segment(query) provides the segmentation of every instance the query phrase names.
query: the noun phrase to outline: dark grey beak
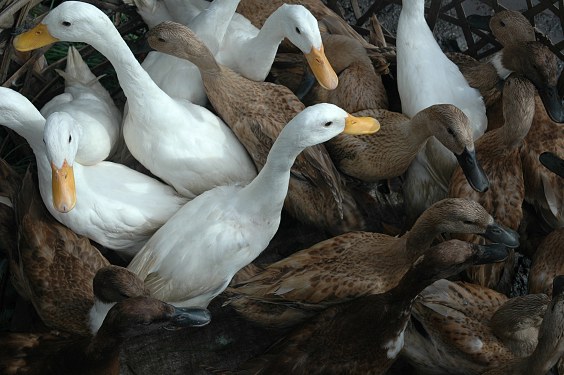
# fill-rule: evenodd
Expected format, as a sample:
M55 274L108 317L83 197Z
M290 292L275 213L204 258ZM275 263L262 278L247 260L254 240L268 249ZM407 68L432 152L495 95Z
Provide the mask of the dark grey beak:
M485 232L481 235L490 241L498 244L502 244L506 246L511 248L515 248L519 246L519 234L515 231L511 229L502 226L498 224L492 224L487 227Z
M199 308L185 307L187 308L176 308L170 319L171 328L194 327L201 327L207 325L211 320L211 314L207 309ZM168 329L170 327L164 327Z
M553 279L553 283L552 296L553 298L558 295L564 293L564 275L558 275Z
M467 21L470 26L474 28L486 31L491 32L489 25L490 19L491 21L492 16L471 15L467 17Z
M560 123L564 122L564 111L562 107L562 103L556 87L554 86L537 87L538 93L541 98L545 108L547 112L553 121Z
M489 186L489 182L487 177L479 163L476 158L475 151L469 151L466 147L460 155L456 155L458 162L461 167L466 178L471 187L475 190L479 192L484 192L488 190Z
M508 255L507 247L502 244L489 244L487 245L475 245L479 247L477 251L476 256L473 263L476 265L486 264L499 262L505 260Z
M539 157L540 162L548 169L563 178L564 178L564 160L560 158L556 155L550 152L543 152Z

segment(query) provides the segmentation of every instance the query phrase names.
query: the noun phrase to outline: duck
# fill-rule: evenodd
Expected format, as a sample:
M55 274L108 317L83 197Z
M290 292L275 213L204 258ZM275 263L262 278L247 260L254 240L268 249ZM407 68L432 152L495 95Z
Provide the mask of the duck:
M529 272L528 283L528 287L529 293L544 293L550 296L552 291L552 281L557 275L564 274L564 259L562 256L562 250L564 242L564 228L558 228L549 233L541 242L538 246L532 258L532 264Z
M209 100L217 112L232 129L252 157L258 170L263 168L269 151L274 141L284 126L305 107L289 89L283 86L265 82L255 82L241 76L216 61L210 51L189 28L174 22L166 21L151 29L147 34L147 40L150 46L156 50L174 55L192 61L200 70ZM362 212L323 145L312 145L298 156L292 170L289 189L285 205L286 211L302 222L332 233L342 233L349 230L362 228L367 225Z
M503 91L503 110L505 125L494 130L489 131L476 141L476 154L490 182L490 187L487 192L478 193L467 184L465 174L461 169L456 169L451 179L449 187L449 196L470 199L477 201L497 220L502 224L517 231L523 217L522 204L525 197L525 186L522 169L520 150L533 121L534 111L534 87L530 81L524 78L512 75L505 80ZM481 285L505 292L509 292L512 282L514 264L510 255L508 263L468 269L468 275L471 280ZM461 238L467 241L482 241L474 236L463 235Z
M157 229L189 200L181 196L170 186L120 164L104 161L91 166L84 166L74 162L74 155L78 147L73 133L76 129L75 121L68 113L59 112L49 115L49 125L36 107L24 96L9 88L0 88L0 124L13 130L25 139L31 147L36 159L39 189L45 207L55 219L76 233L87 237L105 247L114 250L123 257L130 258L138 251ZM53 169L60 169L66 160L67 165L72 168L73 173L53 184ZM73 210L63 213L54 208L66 201L73 202L73 191L76 192L76 203ZM67 187L74 183L74 190Z
M281 218L281 212L288 189L291 167L297 155L306 148L325 141L343 131L352 134L378 131L379 123L371 118L359 119L353 117L334 105L323 103L305 109L293 118L284 128L272 146L265 164L256 179L244 187L233 185L213 189L187 203L156 232L129 264L128 269L142 279L153 297L172 303L176 306L191 306L206 307L212 299L223 291L237 271L253 261L266 247L278 229ZM187 226L187 219L192 223Z
M494 66L500 79L504 79L512 72L517 72L526 76L535 86L549 116L556 122L564 122L564 111L560 102L558 91L558 65L556 57L547 46L540 42L536 41L536 31L529 21L521 12L512 10L502 10L491 16L483 16L473 15L468 17L468 22L475 27L489 31L503 47L502 49L486 59L485 63Z
M559 275L553 279L552 299L545 312L538 334L538 343L533 353L527 357L514 359L501 364L497 367L488 370L482 373L484 375L491 375L514 374L518 375L535 374L546 374L557 364L564 352L563 338L564 316L564 275Z
M416 115L410 118L400 113L384 109L378 110L371 109L355 112L355 116L371 116L379 119L382 126L380 132L372 137L367 136L349 137L340 135L325 144L338 169L348 175L364 181L371 182L402 176L407 170L427 141L433 137L454 154L470 186L478 190L485 190L489 184L488 179L477 160L475 148L468 117L456 106L449 104L436 104L419 111Z
M485 370L499 365L510 359L530 355L537 345L538 333L549 299L545 294L532 294L511 298L489 288L466 282L441 279L428 286L420 293L413 306L411 313L411 320L406 331L402 356L421 373L430 374L449 374L455 367L458 375L481 374Z
M182 195L190 199L216 186L235 183L247 183L256 176L256 169L247 152L230 129L220 118L204 107L179 99L171 98L156 85L141 66L107 15L93 5L77 1L67 1L54 8L36 27L14 38L14 47L21 51L29 51L59 41L86 42L105 56L115 68L118 80L127 98L128 111L123 120L123 136L128 149L135 158L154 175L173 187Z
M396 286L387 292L362 296L329 308L297 328L272 347L268 352L244 365L238 373L282 373L303 374L346 373L385 374L395 361L404 345L404 334L409 321L412 304L420 292L434 281L457 274L470 265L499 261L507 255L505 246L497 244L491 245L478 245L452 240L435 245L417 259L401 278Z
M227 303L249 320L262 325L278 327L292 326L322 309L356 297L387 292L394 287L417 259L428 252L436 236L442 233L477 233L494 241L514 247L518 244L518 234L501 226L477 203L469 200L452 198L438 201L420 216L409 232L399 237L370 232L351 232L325 240L309 248L302 250L266 267L253 277L231 286L226 291Z
M149 334L156 334L162 330L204 326L210 322L211 318L209 311L204 309L181 309L149 297L135 297L121 301L111 308L102 326L96 335L88 337L71 335L65 336L54 333L2 333L0 340L0 371L4 374L83 374L118 375L120 367L119 358L120 348L125 340Z
M19 186L14 186L11 198L14 210L15 224L17 231L17 245L9 251L11 277L20 295L25 299L31 302L43 322L50 328L82 335L90 334L86 317L93 302L92 280L97 270L109 264L108 260L90 242L86 237L80 236L56 221L45 209L29 167ZM16 172L2 160L0 167L3 175L15 176ZM11 177L13 181L18 177Z
M144 296L149 297L149 291L145 288L143 283L135 274L123 267L115 265L108 265L99 269L91 282L94 295L94 299L87 316L88 321L89 333L95 335L101 327L106 316L110 309L118 303L126 299L131 298Z
M516 12L500 21L492 18L491 23L504 22L504 27L492 27L492 32L498 41L505 47L492 58L492 62L496 67L499 77L504 78L512 72L516 72L525 76L534 84L537 90L535 97L535 113L531 127L521 151L525 188L525 201L533 206L540 217L543 225L550 230L564 226L564 210L561 205L564 200L564 181L542 167L537 156L543 152L551 152L560 157L564 157L564 130L560 123L564 118L564 111L558 95L558 66L557 59L550 49L534 39L534 28L523 15Z
M67 112L77 120L76 139L78 146L76 161L83 165L93 165L108 158L117 152L118 142L120 137L122 116L109 93L100 83L98 79L90 70L75 47L70 46L67 55L65 71L57 70L58 74L65 79L65 89L64 93L56 96L43 106L40 111L44 118L55 112Z
M403 113L411 118L422 109L434 104L445 103L456 105L466 114L472 127L472 133L474 141L485 132L487 126L486 109L480 92L470 86L456 65L445 56L424 19L424 0L406 0L402 4L398 25L396 39L397 63L397 84ZM434 138L426 143L425 149L421 150L406 172L403 184L408 221L412 223L417 216L432 203L446 197L448 193L448 184L456 165L455 157Z
M564 160L553 153L549 152L543 152L539 157L539 161L548 169L562 178L564 178Z

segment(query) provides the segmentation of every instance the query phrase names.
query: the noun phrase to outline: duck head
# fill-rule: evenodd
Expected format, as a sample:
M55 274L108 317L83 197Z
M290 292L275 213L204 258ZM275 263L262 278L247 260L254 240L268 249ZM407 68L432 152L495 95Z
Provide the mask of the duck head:
M492 242L502 244L511 248L515 248L519 246L519 237L518 233L495 222L493 217L478 203L472 200L460 198L448 198L437 202L423 213L414 226L421 220L435 222L439 233L471 233L480 235Z
M473 189L479 192L484 192L488 190L489 186L489 181L477 159L473 141L472 130L468 117L456 106L449 104L438 104L428 107L422 111L430 117L431 121L426 122L430 130L431 134L456 156L458 162L468 182Z
M120 302L110 309L98 333L114 335L124 338L131 337L152 332L159 329L174 330L187 327L199 327L207 325L211 320L211 315L207 309L197 308L177 308L172 305L166 303L149 297L133 297Z

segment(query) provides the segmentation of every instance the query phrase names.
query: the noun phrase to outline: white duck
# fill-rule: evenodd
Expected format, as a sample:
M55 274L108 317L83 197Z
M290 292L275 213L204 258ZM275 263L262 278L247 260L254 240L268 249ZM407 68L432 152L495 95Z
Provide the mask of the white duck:
M452 104L460 108L469 118L475 140L485 132L487 123L485 106L479 91L469 86L457 66L447 58L440 48L426 22L424 15L424 0L404 0L399 19L396 39L397 57L397 71L398 89L402 106L402 112L411 118L421 110L435 104ZM404 185L405 198L408 214L412 220L434 202L446 197L450 178L456 166L456 158L435 139L431 138L408 169Z
M121 113L114 103L108 91L98 82L98 78L92 73L75 47L71 46L68 51L65 72L56 70L65 80L65 92L55 97L45 104L41 110L41 114L46 118L52 113L60 111L68 113L77 120L78 127L75 132L77 136L75 140L78 146L76 161L84 165L92 165L106 159L114 150L120 134L120 130L122 119Z
M269 16L261 29L255 28L247 18L235 12L239 0L224 1L219 4L217 0L211 3L194 1L186 2L202 9L201 13L187 23L179 16L172 16L171 20L185 24L201 38L219 62L247 78L257 81L264 81L270 70L280 43L287 38L304 53L309 64L320 85L328 89L334 89L338 83L338 79L325 55L317 20L304 6L284 4ZM171 96L184 98L198 103L205 94L199 73L192 63L188 61L151 52L142 64L159 86ZM213 17L214 22L206 22L203 27L198 22L215 14L220 14L225 19L230 18L230 22L226 22L227 32L223 29L206 36L206 31L219 29L214 23L220 23L218 17ZM183 2L173 8L182 9ZM167 6L172 1L167 1ZM218 39L220 44L216 45Z
M18 50L27 51L61 40L88 43L105 56L115 68L119 82L128 100L128 112L124 117L123 132L125 141L132 155L152 173L171 185L182 195L192 198L216 186L249 181L256 176L256 170L252 161L244 148L226 124L218 117L205 108L184 100L171 98L156 85L139 63L109 18L100 10L91 4L67 0L49 12L39 25L15 38L14 45Z
M83 166L73 161L77 150L77 127L70 115L60 112L52 114L47 125L43 116L25 97L13 90L0 87L0 123L12 129L28 141L36 157L40 192L44 203L51 214L60 222L79 234L84 235L106 247L113 249L127 256L133 256L159 227L163 225L187 200L176 193L171 187L122 165L109 162L101 162L92 166ZM62 213L55 209L54 205L63 206L65 201L72 201L72 196L68 199L67 193L73 194L74 190L71 186L75 181L77 199L75 208L67 213ZM59 169L66 162L70 169L66 178L55 179L52 186L52 171Z
M271 148L266 163L256 178L247 187L235 186L217 187L195 198L178 211L149 241L127 267L142 279L152 296L179 306L207 306L210 301L225 289L235 273L256 258L266 247L278 229L284 200L287 193L291 167L297 155L307 147L324 142L342 132L353 134L373 133L379 129L379 123L372 118L356 119L335 105L323 103L306 108L286 125Z

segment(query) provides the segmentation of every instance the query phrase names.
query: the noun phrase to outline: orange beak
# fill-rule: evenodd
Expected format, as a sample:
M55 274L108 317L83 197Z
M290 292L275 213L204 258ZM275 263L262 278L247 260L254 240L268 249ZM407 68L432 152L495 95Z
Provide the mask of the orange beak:
M76 192L73 167L68 165L67 161L65 160L61 168L57 169L53 162L51 163L52 173L52 185L53 205L56 210L63 213L68 212L73 209L76 203Z
M338 77L333 69L324 53L324 49L323 45L318 49L312 48L309 53L304 54L311 69L314 75L321 86L327 90L331 90L335 89L338 85Z

